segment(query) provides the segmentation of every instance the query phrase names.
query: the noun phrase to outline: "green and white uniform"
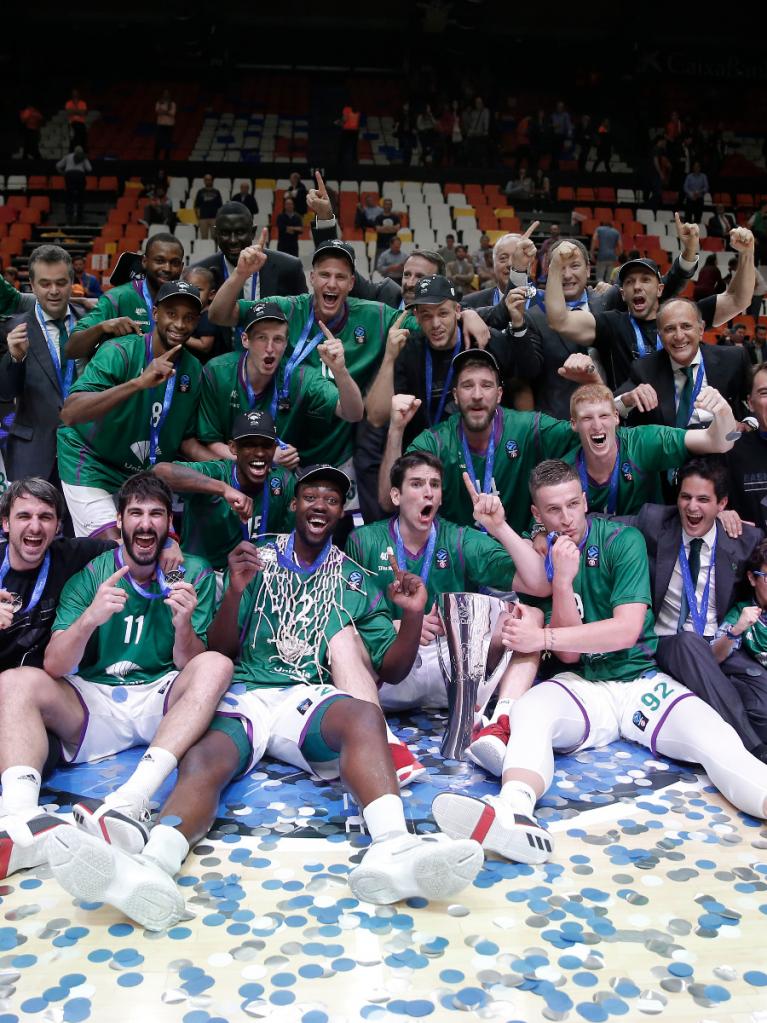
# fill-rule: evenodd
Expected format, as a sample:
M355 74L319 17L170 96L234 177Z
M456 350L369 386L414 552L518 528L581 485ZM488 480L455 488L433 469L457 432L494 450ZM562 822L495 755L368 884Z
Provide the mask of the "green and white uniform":
M181 548L203 558L217 570L227 569L227 555L243 538L256 537L261 533L280 533L292 528L294 516L290 509L295 487L293 474L273 466L264 485L269 494L267 523L263 523L264 490L253 501L253 511L249 523L244 523L221 496L201 493L185 493L181 537ZM236 489L233 470L237 463L227 460L197 462L177 462L180 466L197 472L209 478L220 481Z
M229 442L233 423L239 414L253 410L272 411L275 386L281 388L286 360L283 358L273 381L264 392L255 395L252 405L249 399L245 375L247 352L232 352L213 359L203 368L200 404L197 425L197 437L202 443L209 444L218 441ZM304 453L317 450L319 440L335 421L335 411L339 398L335 383L325 377L315 368L302 364L291 376L289 392L290 409L281 411L278 405L274 416L278 435L282 442L297 447L306 464L311 464L312 458Z
M130 282L111 289L102 295L93 309L77 322L73 330L73 334L102 323L106 320L121 317L129 317L141 326L143 332L149 332L151 328L151 312L147 307L142 288L143 279L138 279L134 282Z
M757 661L763 667L767 667L767 624L764 612L759 619L742 634L741 647ZM729 610L723 621L722 625L734 625L745 608L755 606L755 601L742 601Z
M175 635L170 608L165 603L156 577L141 587L148 593L158 595L154 600L136 591L128 578L124 577L115 584L129 595L124 608L95 630L76 672L66 677L78 693L86 711L85 728L78 747L65 748L66 759L73 762L97 759L141 743L150 741L166 708L170 687L178 672L173 657ZM62 591L52 633L67 630L91 606L98 588L120 567L119 550L110 550L99 556L68 580ZM185 580L194 586L199 601L191 619L192 629L204 643L214 614L215 578L210 566L192 555L184 555Z
M567 422L557 420L542 413L524 412L498 408L494 428L495 453L492 474L510 526L520 534L528 525L530 517L530 499L528 481L531 470L542 460L562 457L578 445L578 438ZM464 470L483 487L487 457L471 451L471 465L467 467L459 428L461 424L461 414L455 414L435 427L421 432L409 446L408 452L427 451L440 458L444 466L442 512L447 519L462 526L474 525L472 503L462 478Z
M580 465L586 476L588 508L590 513L607 512L619 515L637 514L646 503L663 503L659 473L683 465L688 454L685 442L686 430L664 426L646 425L629 428L619 427L616 432L618 447L618 471L616 508L608 508L610 493L610 480L601 485L594 482L586 471L580 447L563 456L565 462L575 465Z

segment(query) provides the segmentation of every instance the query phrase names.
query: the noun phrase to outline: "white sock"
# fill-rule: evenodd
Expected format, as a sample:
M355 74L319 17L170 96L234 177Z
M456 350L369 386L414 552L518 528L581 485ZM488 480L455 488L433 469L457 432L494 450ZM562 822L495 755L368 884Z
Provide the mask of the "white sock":
M391 729L387 721L385 719L385 724L387 740L388 743L398 745L405 745L401 739L396 736Z
M157 790L177 766L177 759L173 754L162 748L153 746L148 748L130 778L106 797L105 802L110 805L122 807L126 804L137 813L142 807L144 802L152 797Z
M500 796L501 800L516 812L528 816L533 816L537 798L533 788L521 781L511 780L502 785Z
M175 828L167 825L158 824L152 830L143 854L151 858L156 862L172 877L179 872L181 866L189 851L189 843L183 834Z
M23 814L38 807L41 782L41 773L32 767L21 765L16 765L6 769L0 777L2 785L2 800L4 812L8 814Z
M511 707L516 700L512 697L504 697L498 699L491 719L491 723L497 722L501 716L509 714Z
M404 813L404 807L401 799L398 795L386 794L377 798L367 805L362 811L365 822L374 843L395 833L407 833L407 828Z

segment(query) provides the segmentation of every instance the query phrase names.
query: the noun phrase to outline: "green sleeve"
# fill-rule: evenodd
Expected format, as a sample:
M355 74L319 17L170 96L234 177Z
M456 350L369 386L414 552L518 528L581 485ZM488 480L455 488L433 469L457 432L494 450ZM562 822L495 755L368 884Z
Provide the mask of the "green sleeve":
M432 430L426 429L415 437L407 449L407 453L418 451L426 451L438 456L440 454L436 436Z
M685 440L686 430L673 427L648 425L634 427L632 431L635 448L635 461L639 468L658 471L681 466L688 456Z
M200 559L196 559L196 576L189 580L194 587L197 594L198 602L192 615L191 624L195 633L203 642L207 643L207 632L213 619L216 609L216 582L215 575L211 567Z
M52 631L64 631L76 622L92 603L99 585L91 565L89 564L70 578L65 584L61 593L57 609L56 616Z
M356 529L348 537L344 549L346 554L358 564L364 565L364 555Z
M237 326L243 328L246 326L248 317L255 303L248 300L239 299L237 302L238 320ZM271 296L259 300L260 303L266 302L277 303L285 314L289 319L292 311L292 303L290 298L279 296Z
M21 293L0 275L0 316L10 316L18 311L21 301Z
M534 439L539 460L561 458L580 444L579 436L572 428L569 421L558 420L543 413L536 413L533 424Z
M624 527L607 547L612 579L610 599L612 609L623 604L640 603L652 608L652 603L647 548L642 534L635 527Z
M459 544L462 549L468 577L477 585L482 585L504 590L511 590L516 569L513 561L505 549L498 541L477 529L462 527L460 531Z
M397 634L382 595L378 594L374 599L373 604L367 613L354 622L371 659L374 669L379 670L386 653L396 639Z
M384 342L389 331L401 314L402 310L393 308L384 304L383 321L383 338ZM419 324L412 312L409 312L402 324L402 328L415 332L420 330Z
M171 463L198 473L208 478L224 482L230 484L232 462L218 461L201 461L197 462L175 461Z
M94 308L79 320L76 324L72 332L75 333L82 331L107 320L112 319L120 315L118 309L116 309L107 292L100 297Z
M318 417L330 420L334 417L339 398L338 388L335 382L325 377L313 367L307 366L301 366L307 371L300 377L294 373L291 383L291 391L295 390L301 399L301 406L304 411Z
M100 347L87 365L83 373L73 384L70 393L85 392L99 392L107 390L124 382L131 378L129 355L125 347L125 341L133 341L133 335L104 344Z
M724 618L722 624L734 625L737 621L743 609L749 606L754 606L747 601L742 601L733 606L728 612Z
M229 423L222 413L222 404L225 399L228 412L229 393L228 388L223 400L219 391L217 375L206 366L203 371L199 406L196 425L196 435L201 443L208 444L217 441L227 442L230 438Z

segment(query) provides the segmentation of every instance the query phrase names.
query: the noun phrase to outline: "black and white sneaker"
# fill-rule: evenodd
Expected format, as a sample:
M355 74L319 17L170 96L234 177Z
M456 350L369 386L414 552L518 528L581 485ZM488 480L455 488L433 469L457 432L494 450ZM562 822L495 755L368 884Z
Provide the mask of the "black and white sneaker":
M110 845L114 845L128 853L135 854L142 852L149 838L149 815L148 806L143 809L140 820L128 813L128 806L109 805L105 800L97 798L81 798L73 807L73 817L78 828Z
M16 815L7 815L0 818L0 879L4 879L20 870L27 869L42 865L48 861L47 842L52 831L67 823L61 817L47 813L41 807L29 819Z
M494 852L512 861L533 864L549 861L553 852L553 842L551 836L534 818L517 813L497 796L487 796L481 799L452 792L443 792L436 796L432 804L432 813L441 831L455 838L469 838L479 842L486 851Z

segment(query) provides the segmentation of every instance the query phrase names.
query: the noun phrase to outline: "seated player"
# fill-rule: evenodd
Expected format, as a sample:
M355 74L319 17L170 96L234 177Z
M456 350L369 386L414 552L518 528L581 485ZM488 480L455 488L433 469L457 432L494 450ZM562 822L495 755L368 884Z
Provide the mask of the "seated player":
M350 872L349 881L355 898L383 904L415 896L445 899L473 881L482 864L481 850L474 841L452 842L444 836L418 837L409 833L386 741L381 709L340 692L333 683L367 670L345 633L356 627L383 682L397 682L412 666L421 632L426 590L418 577L399 571L389 595L403 613L398 633L383 610L379 591L368 592L364 574L332 544L332 532L342 517L349 478L331 466L315 466L298 475L295 500L296 530L260 546L242 542L229 557L229 585L210 633L211 646L239 658L234 677L236 687L225 696L210 730L181 762L176 786L160 815L177 817L181 823L155 825L143 854L131 856L73 828L58 828L50 845L50 864L58 880L71 894L110 903L152 931L171 927L184 914L184 900L173 880L191 844L203 837L214 820L221 790L236 775L246 773L267 753L325 780L341 777L360 806L373 843L362 862Z
M203 734L232 676L230 659L206 650L206 634L212 618L215 583L210 567L189 555L183 563L188 581L168 581L157 562L168 533L172 496L165 483L150 474L138 474L127 481L118 494L118 523L124 539L118 549L101 554L65 584L42 669L24 667L0 674L0 776L5 817L0 838L0 865L7 874L45 861L45 833L62 825L62 818L46 814L38 804L42 768L48 749L46 728L61 740L63 758L68 764L97 760L138 744L150 745L132 776L104 800L82 799L75 807L75 817L84 828L112 840L115 835L130 846L142 848L147 832L141 821L151 797L190 746Z
M58 430L58 462L62 485L76 536L100 533L112 539L120 539L115 524L115 494L133 473L150 468L159 460L175 459L185 437L193 435L198 404L201 368L199 361L184 348L197 327L201 306L198 290L184 281L164 284L157 293L153 312L155 320L152 334L124 336L103 344L73 386L60 414L65 427Z
M740 601L727 613L712 645L712 651L719 663L725 663L735 651L741 649L756 661L763 669L767 668L767 540L762 540L753 550L747 566L747 579L753 590L754 601ZM763 671L756 678L756 684L763 685Z
M549 547L545 562L553 590L549 625L542 629L525 613L504 623L505 639L513 650L554 652L561 661L579 666L536 685L510 708L510 738L504 761L501 794L480 799L451 792L439 793L431 807L440 829L456 837L475 837L485 849L522 862L540 863L552 856L552 839L533 817L535 803L546 792L553 778L555 752L576 752L625 738L671 758L702 764L714 785L737 808L761 819L767 815L767 766L748 753L733 728L687 688L657 669L653 656L656 647L646 546L640 533L632 527L586 515L586 499L576 470L562 461L545 461L532 472L530 483L534 515L548 531Z
M350 422L360 421L364 408L360 391L347 370L343 343L333 336L324 324L320 325L324 341L316 347L321 364L333 373L330 380L317 368L304 364L291 373L284 356L288 342L288 321L281 307L272 301L250 305L242 337L243 351L231 352L211 361L204 369L197 432L200 451L194 450L195 459L233 457L228 445L234 419L238 414L253 410L268 411L276 423L280 444L275 463L292 469L298 464L300 451L309 444L313 445L332 427L335 417Z
M580 439L580 447L564 456L564 461L575 464L587 497L588 511L622 515L637 513L646 503L661 500L659 471L679 468L690 453L698 455L727 452L733 445L737 427L730 406L713 387L703 387L695 401L695 407L706 411L713 418L708 429L687 429L649 425L622 429L610 389L601 384L588 384L578 388L570 398L571 424Z
M282 533L293 524L290 509L294 482L292 474L272 464L278 442L272 415L264 411L252 411L236 416L229 448L235 459L195 462L164 462L155 466L153 472L165 481L174 492L186 495L181 534L181 549L206 559L218 573L226 569L228 553L243 539L253 539L268 533Z

